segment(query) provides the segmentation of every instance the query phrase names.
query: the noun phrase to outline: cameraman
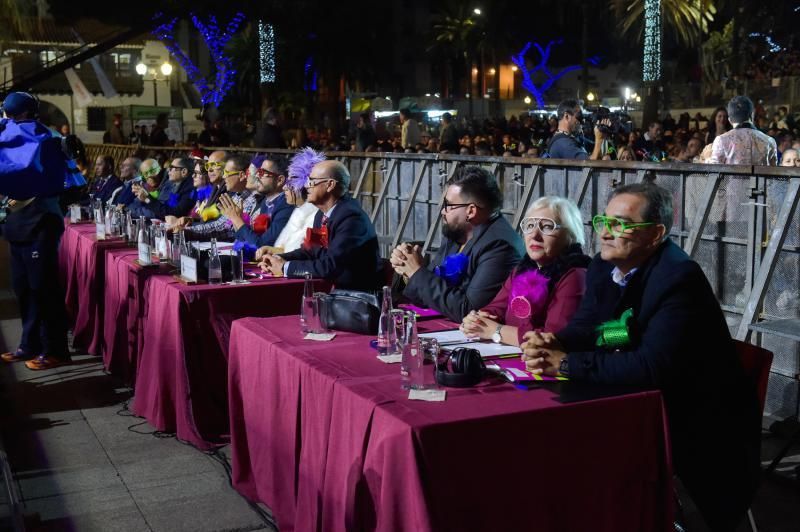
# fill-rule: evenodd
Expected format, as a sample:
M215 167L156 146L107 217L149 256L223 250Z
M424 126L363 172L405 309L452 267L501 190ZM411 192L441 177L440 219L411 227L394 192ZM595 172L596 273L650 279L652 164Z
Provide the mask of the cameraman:
M3 103L3 110L7 118L0 121L0 150L4 150L2 172L2 193L13 197L2 233L10 245L12 284L19 304L22 323L22 333L19 347L14 351L0 355L4 362L26 361L26 366L33 370L48 369L69 362L70 358L67 343L67 327L64 295L58 279L58 244L64 229L63 214L59 205L59 195L70 178L66 157L61 146L61 139L53 137L48 129L36 119L38 112L38 101L28 93L16 92L8 95Z
M604 136L597 123L594 128L595 143L591 155L587 152L583 144L582 129L583 114L580 104L576 99L569 99L561 102L558 107L557 113L559 118L557 131L549 141L548 148L550 158L558 159L599 160L603 157L602 151Z

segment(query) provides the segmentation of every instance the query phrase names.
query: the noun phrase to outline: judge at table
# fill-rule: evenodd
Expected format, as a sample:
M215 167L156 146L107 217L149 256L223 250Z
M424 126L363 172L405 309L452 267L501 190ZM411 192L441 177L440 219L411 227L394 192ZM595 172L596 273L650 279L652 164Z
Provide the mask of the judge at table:
M326 279L333 282L336 288L374 292L383 284L383 274L376 232L368 217L356 200L349 196L350 175L346 167L338 161L323 161L314 166L307 183L308 201L320 210L315 217L313 228L309 230L306 241L301 249L281 254L266 253L261 260L261 268L278 276L283 275L294 278L303 277L309 272L313 278Z
M526 335L523 358L530 370L550 375L565 374L571 381L660 389L665 398L675 469L711 530L734 530L752 500L759 473L760 418L754 384L746 381L722 310L700 266L668 238L673 219L672 193L652 183L625 185L614 190L604 214L594 217L593 224L602 248L587 269L585 298L567 327L555 334L531 332Z
M520 237L500 212L503 198L495 177L485 169L475 166L460 168L446 184L445 198L441 210L443 240L435 256L426 268L419 246L405 243L395 248L390 259L395 272L406 280L403 295L417 305L437 310L453 321L460 322L470 311L480 309L491 302L524 254L524 246Z

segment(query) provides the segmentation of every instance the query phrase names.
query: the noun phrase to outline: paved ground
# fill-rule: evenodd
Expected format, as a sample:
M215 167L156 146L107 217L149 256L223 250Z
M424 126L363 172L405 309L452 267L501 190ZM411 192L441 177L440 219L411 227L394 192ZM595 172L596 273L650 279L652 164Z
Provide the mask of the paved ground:
M129 415L124 406L131 393L102 371L101 363L95 357L76 357L73 365L45 372L31 372L20 364L0 366L0 433L13 470L15 485L23 500L27 531L154 531L177 532L274 530L268 522L230 487L225 467L218 457L207 455L170 437L158 437L148 425ZM800 486L791 482L766 479L760 490L753 510L761 532L798 532L800 528ZM0 289L0 350L6 345L17 346L20 322L15 318L15 304L9 293ZM764 442L765 461L771 458L783 439L766 434ZM688 531L704 531L689 502L686 509ZM0 530L5 530L8 507L2 498L4 490L0 484ZM794 466L800 464L800 448L795 448L791 458L782 469L787 476Z

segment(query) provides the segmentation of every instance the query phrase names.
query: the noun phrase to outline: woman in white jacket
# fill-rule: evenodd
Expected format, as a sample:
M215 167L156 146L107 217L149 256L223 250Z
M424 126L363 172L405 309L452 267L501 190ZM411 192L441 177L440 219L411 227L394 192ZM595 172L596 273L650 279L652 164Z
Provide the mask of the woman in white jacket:
M306 201L307 191L305 187L312 169L316 164L325 160L325 155L310 148L303 148L291 159L288 169L289 176L283 188L287 203L297 206L276 240L274 247L267 246L257 249L256 260L260 259L261 255L268 250L274 252L289 252L300 248L304 241L307 229L312 227L317 210L314 205Z

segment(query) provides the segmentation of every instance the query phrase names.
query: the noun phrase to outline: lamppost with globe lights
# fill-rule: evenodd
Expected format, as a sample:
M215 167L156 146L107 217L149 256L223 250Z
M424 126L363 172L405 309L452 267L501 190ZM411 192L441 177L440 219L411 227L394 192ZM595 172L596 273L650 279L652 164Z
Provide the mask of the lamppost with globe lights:
M159 71L164 76L163 80L167 81L172 72L173 68L169 62L165 62L157 69L141 62L136 65L135 69L138 74L142 76L143 80L146 75L150 74L153 85L154 106L158 107L157 96L157 84Z

